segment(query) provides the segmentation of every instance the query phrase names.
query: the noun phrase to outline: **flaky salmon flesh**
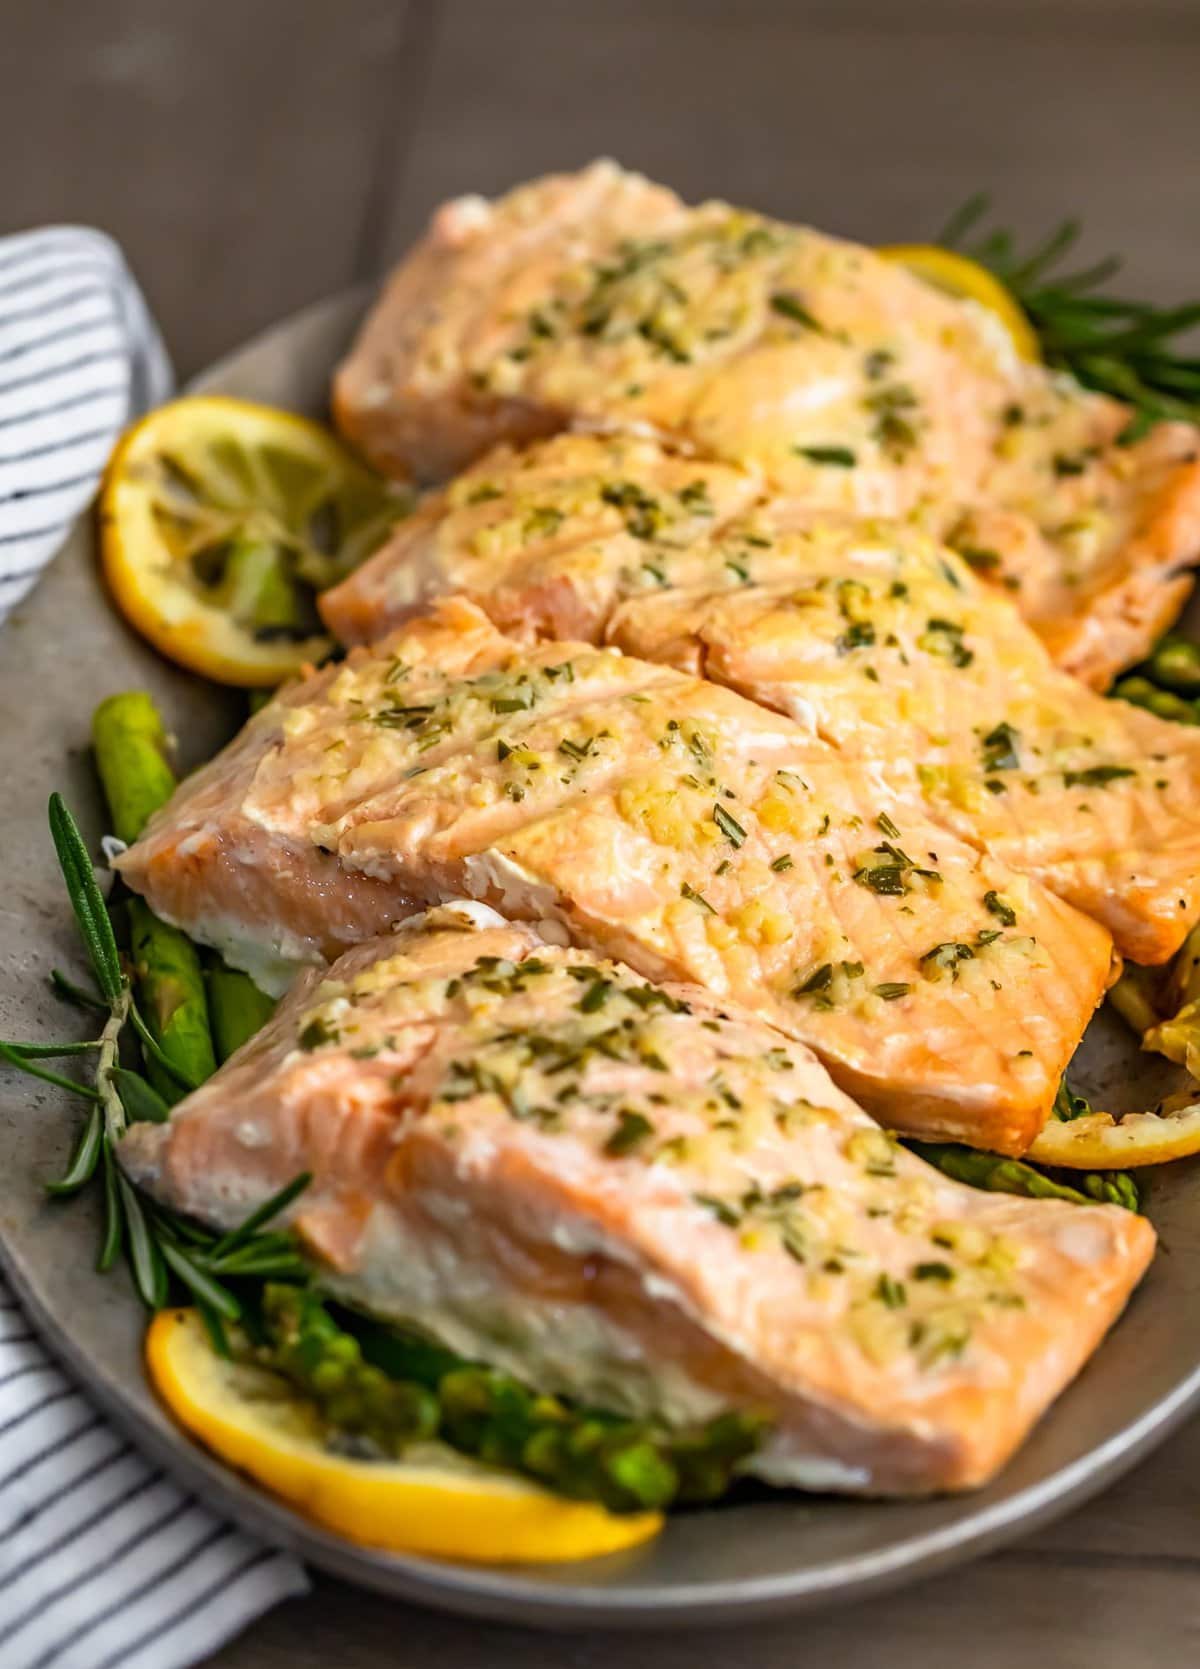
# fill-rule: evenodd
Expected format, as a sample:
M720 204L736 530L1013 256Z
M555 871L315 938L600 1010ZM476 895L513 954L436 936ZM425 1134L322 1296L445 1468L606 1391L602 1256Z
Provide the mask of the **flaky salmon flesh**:
M715 680L791 716L847 758L880 762L904 791L923 797L932 819L1046 886L1112 931L1119 952L1142 964L1160 963L1175 953L1200 910L1200 733L1098 696L1059 669L1002 592L981 584L961 557L909 523L812 510L803 501L764 491L754 474L671 455L646 438L567 434L518 450L502 445L399 525L388 545L321 601L327 623L347 643L378 638L434 598L457 592L476 601L502 630L531 643L542 637L584 637Z
M333 954L427 904L468 895L519 919L549 920L578 944L625 960L647 978L692 980L811 1045L843 1088L891 1127L1013 1153L1024 1151L1047 1117L1063 1070L1109 980L1113 945L1107 931L1027 877L933 822L919 794L905 792L882 761L850 759L795 720L689 674L586 643L515 644L466 599L449 599L375 645L293 687L255 717L231 747L186 781L117 866L158 914L263 978Z
M715 202L687 208L673 192L607 163L522 186L494 204L473 196L443 206L423 240L395 272L336 378L333 407L344 433L387 473L442 481L502 440L526 442L574 424L656 435L680 451L746 468L816 508L905 517L948 540L989 580L1007 588L1058 662L1099 689L1141 656L1181 609L1191 583L1180 571L1200 556L1200 444L1192 425L1164 422L1126 446L1131 409L1017 357L1001 325L976 304L953 299L863 247Z
M559 946L474 905L436 911L304 978L266 1028L161 1125L135 1124L118 1150L125 1170L160 1201L225 1231L303 1170L313 1179L289 1215L328 1288L374 1316L420 1327L462 1354L584 1403L685 1424L737 1409L766 1418L766 1438L748 1468L776 1483L865 1494L916 1495L980 1485L1001 1465L1111 1326L1152 1255L1155 1234L1145 1219L1117 1208L993 1196L952 1182L894 1143L839 1089L808 1049L695 986L647 984L626 967Z

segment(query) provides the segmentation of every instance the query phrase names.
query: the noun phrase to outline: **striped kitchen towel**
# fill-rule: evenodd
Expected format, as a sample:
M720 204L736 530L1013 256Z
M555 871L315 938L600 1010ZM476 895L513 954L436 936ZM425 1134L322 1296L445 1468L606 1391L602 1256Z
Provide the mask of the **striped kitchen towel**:
M155 325L116 245L101 232L62 226L0 239L0 620L30 588L60 546L73 520L88 505L115 439L132 417L170 394L172 370Z
M308 1586L301 1566L213 1516L114 1431L44 1349L9 1289L0 1281L0 1666L4 1669L178 1669L198 1662L278 1600ZM30 589L91 497L115 438L130 419L171 392L171 367L140 292L111 239L88 229L56 228L0 240L0 618Z

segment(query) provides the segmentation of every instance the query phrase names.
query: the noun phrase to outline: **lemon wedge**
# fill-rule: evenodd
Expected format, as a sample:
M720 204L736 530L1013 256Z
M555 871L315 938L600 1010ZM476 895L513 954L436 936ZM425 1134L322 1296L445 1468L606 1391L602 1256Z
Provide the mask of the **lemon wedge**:
M407 502L348 453L328 430L293 413L222 396L195 396L156 408L126 433L109 462L99 501L101 562L114 599L130 623L169 659L216 681L247 687L272 686L329 651L331 644L315 610L314 594L342 578L380 544Z
M994 314L1003 325L1021 359L1036 363L1042 360L1038 337L1028 318L1009 290L987 269L967 256L935 245L921 244L899 244L880 247L878 252L886 259L901 265L931 285L956 298L972 300Z
M423 1444L403 1461L371 1461L331 1450L313 1413L276 1374L218 1356L197 1310L180 1309L158 1312L147 1331L147 1372L159 1395L182 1426L224 1460L254 1478L320 1524L356 1542L394 1552L473 1562L564 1562L611 1554L647 1540L661 1528L659 1513L614 1514L598 1504L566 1500L514 1475L485 1467L438 1444Z
M1200 1154L1200 1106L1193 1094L1175 1097L1176 1106L1166 1101L1160 1111L1127 1114L1119 1118L1104 1112L1095 1112L1070 1120L1049 1119L1024 1157L1053 1166L1087 1170L1124 1169L1160 1164Z

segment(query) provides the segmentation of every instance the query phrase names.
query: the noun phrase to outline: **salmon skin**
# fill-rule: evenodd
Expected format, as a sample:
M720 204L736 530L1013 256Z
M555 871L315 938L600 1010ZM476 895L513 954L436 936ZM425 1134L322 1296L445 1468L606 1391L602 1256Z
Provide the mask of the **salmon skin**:
M162 1202L225 1231L302 1170L313 1180L290 1214L327 1287L375 1316L420 1327L457 1351L582 1402L686 1424L737 1408L766 1418L769 1434L749 1468L775 1483L876 1495L918 1495L979 1485L997 1470L1112 1325L1153 1252L1150 1224L1119 1208L992 1196L952 1182L894 1143L836 1087L808 1049L694 986L646 984L627 968L543 941L536 932L469 905L440 910L349 952L324 975L306 975L266 1028L161 1125L135 1124L118 1150L126 1172Z
M452 598L375 645L300 684L257 716L239 741L184 784L117 865L157 913L253 971L316 960L360 939L373 909L381 929L418 904L469 895L519 919L550 920L579 944L626 961L646 977L695 981L813 1046L842 1087L894 1128L1020 1153L1047 1118L1059 1080L1109 979L1112 948L1108 932L1002 862L932 823L918 795L902 793L879 760L850 760L798 722L689 674L586 643L515 644L469 602Z
M321 599L326 622L346 642L379 637L433 598L458 591L480 604L499 627L527 641L556 636L585 637L719 681L798 720L849 758L881 761L924 797L933 819L1050 888L1112 931L1119 951L1142 964L1161 963L1175 953L1200 910L1200 734L1099 696L1059 669L1002 592L981 584L961 557L908 523L811 510L804 502L765 492L749 473L670 455L652 440L565 434L518 451L501 446L426 503L365 566Z
M769 483L819 508L911 517L958 548L987 579L1007 588L1059 663L1099 689L1142 655L1183 606L1191 582L1181 571L1200 556L1200 451L1192 425L1165 422L1127 446L1131 409L1019 358L1000 324L976 304L953 299L866 248L715 202L687 208L674 193L607 162L534 182L492 203L475 196L447 203L388 284L334 381L334 413L345 435L386 473L437 481L473 462L497 441L526 442L570 425L625 430L659 437L684 453L754 469Z

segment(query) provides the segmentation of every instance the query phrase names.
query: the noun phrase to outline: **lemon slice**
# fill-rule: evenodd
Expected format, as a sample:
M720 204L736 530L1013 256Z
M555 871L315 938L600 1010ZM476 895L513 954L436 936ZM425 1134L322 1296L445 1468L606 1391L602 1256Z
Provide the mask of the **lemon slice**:
M213 1349L198 1311L180 1309L158 1312L147 1331L146 1356L149 1378L176 1419L213 1451L324 1526L356 1542L392 1551L472 1562L564 1562L610 1554L641 1543L659 1531L663 1517L657 1513L617 1515L596 1504L566 1500L514 1475L487 1468L438 1444L426 1444L402 1462L364 1460L330 1450L313 1415L277 1374L222 1358Z
M931 285L958 299L969 299L984 307L1001 321L1021 359L1036 363L1042 360L1038 337L1028 318L1009 290L987 269L968 257L935 245L916 244L882 246L878 252L886 259L901 265Z
M314 594L345 576L381 542L407 503L348 453L328 430L293 413L220 396L183 398L153 411L126 433L109 463L99 503L101 560L112 594L128 621L168 658L217 681L243 686L271 686L328 652L331 643L317 615Z
M1177 1105L1166 1102L1160 1112L1131 1113L1119 1118L1104 1112L1096 1112L1071 1120L1050 1119L1024 1157L1047 1165L1078 1169L1124 1169L1160 1164L1200 1154L1200 1105L1192 1094L1176 1097Z

